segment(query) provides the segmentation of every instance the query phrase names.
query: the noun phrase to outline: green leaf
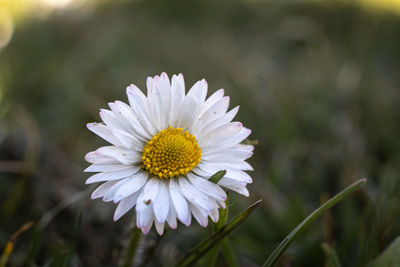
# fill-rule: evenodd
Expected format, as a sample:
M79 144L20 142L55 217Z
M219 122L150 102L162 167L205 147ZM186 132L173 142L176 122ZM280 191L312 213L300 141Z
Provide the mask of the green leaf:
M201 242L189 251L185 255L175 266L180 266L178 267L187 266L192 266L196 262L211 249L227 236L247 218L261 202L261 200L258 200L224 226L216 232L209 238Z
M130 235L129 239L125 253L123 262L122 266L124 267L128 267L133 265L133 263L137 248L138 248L138 245L142 236L140 229L134 226L133 225L132 231Z
M368 263L366 267L378 267L382 266L389 267L395 267L400 266L400 237L397 237L384 251L383 253L373 260Z
M210 177L208 180L216 184L221 180L226 173L226 170L223 170L219 171Z
M323 243L321 246L325 254L325 266L328 267L341 267L341 264L334 248L327 243Z
M273 266L277 262L279 258L286 250L295 239L312 223L321 215L330 208L351 194L365 184L367 180L365 179L360 179L349 186L342 191L326 202L312 213L304 220L287 236L286 236L270 255L264 263L263 266Z

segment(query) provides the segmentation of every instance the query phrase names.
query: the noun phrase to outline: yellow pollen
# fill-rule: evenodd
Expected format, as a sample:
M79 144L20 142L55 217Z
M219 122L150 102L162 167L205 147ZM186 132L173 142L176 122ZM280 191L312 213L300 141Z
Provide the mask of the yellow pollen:
M187 131L185 131L181 128L172 128L171 126L156 134L151 140L147 142L142 152L142 162L143 168L147 170L151 174L157 176L161 179L165 179L180 175L184 175L193 169L200 161L202 153L195 137Z

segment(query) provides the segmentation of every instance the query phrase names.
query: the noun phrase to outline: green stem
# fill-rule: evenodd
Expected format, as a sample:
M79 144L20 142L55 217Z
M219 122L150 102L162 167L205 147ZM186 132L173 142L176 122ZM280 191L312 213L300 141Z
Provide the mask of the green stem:
M239 266L234 251L233 251L228 238L227 236L221 243L222 253L226 263L228 267L237 267Z
M330 267L340 267L342 266L334 248L332 247L327 243L323 243L321 246L325 254L325 266Z
M219 219L217 223L213 224L213 234L223 227L226 223L227 221L229 208L228 193L227 194L227 200L225 201L226 207L225 209L220 209L219 212ZM221 241L215 245L215 246L209 253L207 258L207 262L206 266L210 266L211 267L216 266L216 265L220 251L221 245Z
M140 241L141 237L141 232L139 228L135 227L134 226L131 234L126 252L122 266L125 267L131 267L133 263L134 258L136 253L136 250Z

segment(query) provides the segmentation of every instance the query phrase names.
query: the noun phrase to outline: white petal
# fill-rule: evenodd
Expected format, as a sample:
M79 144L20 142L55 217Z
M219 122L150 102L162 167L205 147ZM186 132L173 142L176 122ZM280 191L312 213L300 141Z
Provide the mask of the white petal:
M102 184L93 191L91 195L91 199L95 199L98 198L103 197L108 190L120 180L111 180L113 181L108 181Z
M233 147L233 149L215 150L211 152L208 151L202 155L202 160L212 162L219 163L223 163L227 162L228 163L232 163L241 162L248 159L249 158L253 155L253 152L244 150L234 149Z
M226 112L229 105L229 97L227 96L225 97L224 97L218 101L213 105L202 115L200 117L197 123L201 125L206 125L217 119L223 115Z
M218 128L206 135L202 137L199 141L199 142L200 147L207 147L212 146L221 142L228 140L238 134L241 130L243 128L242 123L238 122L232 122Z
M202 107L202 109L200 113L200 117L205 112L213 105L218 101L224 96L224 89L219 89L210 96L205 102Z
M236 147L240 150L252 151L250 152L254 151L254 146L252 145L251 145L240 144Z
M182 128L185 130L189 130L198 119L200 110L201 110L201 104L202 104L199 100L189 96L186 96L182 105L181 110L180 108L179 118L177 122L177 126Z
M99 114L101 118L107 126L111 129L125 129L125 127L120 122L112 111L104 109L101 109L99 113ZM109 105L112 105L114 103L109 103Z
M114 202L117 202L122 199L138 191L143 187L146 182L148 178L148 173L146 172L138 172L138 173L128 178L127 179L127 183L117 191L114 197Z
M225 209L226 207L226 202L224 201L220 201L216 200L217 204L218 204L218 208L220 208Z
M130 168L132 167L130 166L120 164L92 164L83 171L86 172L97 172L110 171L114 171Z
M136 151L119 147L111 146L103 146L96 150L96 153L103 156L112 158L118 161L123 164L128 165L129 165L140 162L141 160L141 154Z
M210 211L210 217L214 223L217 223L219 219L219 210L217 209L213 209L215 210Z
M126 88L126 91L128 98L129 103L131 107L135 106L136 100L133 98L140 98L138 99L142 102L147 102L146 97L142 92L136 85L132 84Z
M85 160L90 163L95 164L119 164L119 162L113 158L107 156L101 155L95 151L94 152L90 152L85 155Z
M148 221L146 225L142 228L141 229L143 233L143 234L147 234L150 230L152 226L154 218L154 216L152 216L151 220Z
M171 112L170 125L176 127L179 116L180 110L185 97L185 88L184 79L182 74L177 75L179 76L173 75L171 85Z
M191 213L192 213L194 217L198 222L201 226L206 227L208 224L208 217L207 212L206 212L202 209L201 208L197 208L195 205L191 204L190 203L190 207Z
M144 146L143 142L139 141L136 137L131 134L130 134L125 131L118 129L113 129L111 130L113 134L113 135L119 139L122 146L126 148L135 150L139 152L140 152L143 150Z
M248 137L251 133L251 130L244 127L242 127L242 129L237 134L232 137L222 141L218 143L214 143L213 145L206 147L202 146L202 151L217 150L227 148L231 148L236 146L242 141Z
M238 170L230 168L225 168L226 170L227 171L225 176L228 178L229 178L242 182L248 183L252 183L253 181L249 174L241 170Z
M232 121L232 120L236 115L239 109L239 105L228 112L224 114L215 120L205 125L202 125L201 129L200 129L197 131L201 130L201 134L198 134L199 138L200 136L204 136L210 133L216 129Z
M217 185L211 182L192 173L187 173L187 176L192 185L199 190L207 195L219 200L224 201L226 200L226 194L224 190L223 190Z
M250 145L236 144L235 146L228 148L222 148L218 147L213 149L207 149L204 153L203 151L202 155L210 155L221 154L236 153L240 153L247 156L250 153L248 152L253 152L254 148L254 146Z
M156 220L154 221L157 233L161 236L162 234L163 236L164 230L164 223L161 223Z
M120 141L114 136L109 128L105 125L101 123L88 123L87 126L88 129L108 142L114 145L118 146L122 145Z
M143 127L150 136L154 136L156 132L156 130L153 123L150 119L150 112L148 108L148 105L147 100L143 93L136 87L136 86L132 85L127 88L127 92L129 100L129 101L137 116L139 121Z
M175 208L176 214L177 212L177 217L181 222L187 226L191 225L190 224L191 217L189 208L188 204L186 200L182 195L180 191L178 183L176 178L170 178L169 188L171 199Z
M153 221L153 213L152 204L149 205L149 206L142 210L136 212L136 224L138 228L141 228L144 233L147 233L148 232L150 228ZM150 227L149 226L150 223Z
M198 81L197 83L193 85L186 96L187 97L191 97L198 100L199 102L203 103L205 100L207 93L208 85L205 79Z
M167 219L168 224L172 229L176 229L177 227L177 221L175 208L172 201L170 194L169 195L169 211Z
M108 190L105 194L103 198L103 201L107 202L113 200L114 197L116 192L122 187L124 186L124 185L127 181L127 179L123 179L119 181Z
M159 89L161 94L162 99L161 103L162 123L163 128L167 128L167 127L171 126L171 97L172 99L171 84L168 75L164 72L163 72L160 77Z
M138 192L135 193L121 200L116 209L113 217L114 221L116 221L129 211L136 203L137 195L138 197Z
M134 111L130 106L123 102L119 101L115 101L114 109L116 114L120 117L123 117L120 119L128 131L130 133L134 134L138 139L142 140L146 140L151 138L152 137L148 134L140 123L137 116Z
M164 72L159 76L154 76L154 88L156 93L154 96L156 104L155 108L158 112L157 116L160 118L158 120L159 124L159 130L165 129L169 126L170 120L170 113L171 89L171 85L167 74Z
M183 196L190 202L197 205L198 206L207 210L211 210L213 208L212 204L207 196L202 193L190 184L186 178L180 177L178 179L180 190Z
M246 188L246 183L237 181L226 177L223 177L218 183L218 185L220 185L226 188L237 192L238 193L248 197L249 195L249 193L247 189Z
M182 105L180 112L179 119L177 125L185 130L191 129L195 122L198 120L202 105L203 105L205 97L207 93L207 83L205 80L201 80L194 85L190 90L186 96Z
M136 211L139 211L145 209L151 205L154 201L154 200L157 195L160 183L159 178L150 178L152 179L148 180L138 198L136 207Z
M155 124L157 131L158 131L162 130L161 121L162 114L161 113L161 96L158 87L159 80L159 76L155 76L154 79L152 77L148 77L147 80L147 97L149 105L149 109L151 114L151 118L156 122Z
M210 176L215 173L221 170L226 170L226 172L225 177L226 177L242 182L248 183L252 183L252 178L245 172L241 170L230 168L228 168L224 166L222 166L217 163L204 162L200 162L196 167L210 174Z
M131 166L130 168L114 171L109 171L98 173L94 175L93 175L86 180L86 184L90 184L93 183L120 179L125 178L134 174L138 172L140 168L139 166Z
M232 163L228 162L224 162L218 163L221 167L223 169L230 168L247 171L252 171L254 170L252 166L248 163L244 161L240 161L242 162L234 162ZM202 162L206 163L210 163L211 162L205 161Z
M163 223L166 221L169 211L169 193L167 187L167 182L165 181L160 181L159 183L157 196L155 198L153 204L154 213L155 217L158 222Z

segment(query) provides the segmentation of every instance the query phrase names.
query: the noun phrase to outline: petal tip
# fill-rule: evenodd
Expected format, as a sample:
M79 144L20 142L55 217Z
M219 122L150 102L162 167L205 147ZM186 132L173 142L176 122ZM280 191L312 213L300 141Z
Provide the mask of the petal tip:
M144 235L148 234L151 228L151 226L149 227L145 227L141 228L143 234L146 234Z
M192 222L188 219L189 220L179 220L187 227L189 227L191 223Z
M135 85L134 84L130 84L128 87L127 85L126 92L128 95L133 93L133 92Z
M115 222L119 220L121 217L122 216L116 215L113 216L113 221Z

